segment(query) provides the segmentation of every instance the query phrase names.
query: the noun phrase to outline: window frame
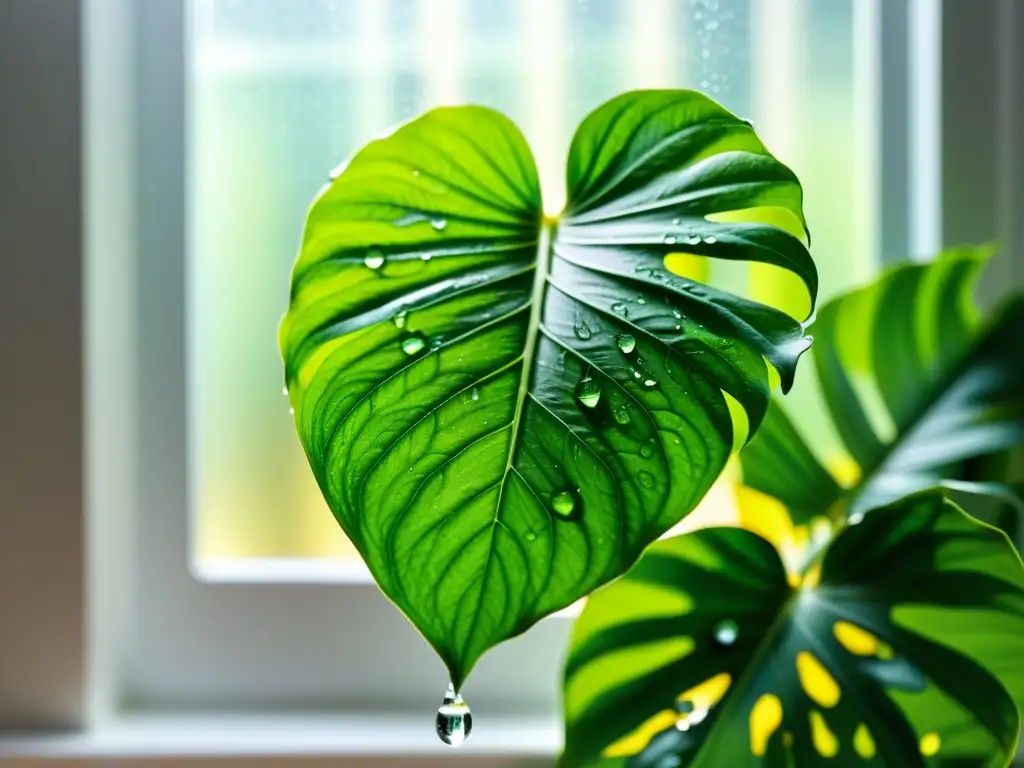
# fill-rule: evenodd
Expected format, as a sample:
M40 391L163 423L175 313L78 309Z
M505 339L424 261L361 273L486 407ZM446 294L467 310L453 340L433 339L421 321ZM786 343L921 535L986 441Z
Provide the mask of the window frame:
M0 553L33 551L35 558L0 557L2 584L32 584L30 590L0 590L0 613L24 618L8 632L0 691L0 729L86 728L61 746L47 738L0 739L0 757L6 754L148 754L145 743L123 736L125 723L161 717L159 711L189 713L234 708L253 697L280 711L331 708L344 712L393 712L396 726L431 712L444 688L443 668L401 615L369 584L324 585L322 577L269 584L200 581L190 571L190 537L180 509L188 508L185 350L185 0L136 4L126 0L11 0L0 12L34 29L55 54L70 34L84 45L63 45L67 66L84 69L77 91L61 104L64 154L32 159L31 171L47 179L45 194L69 211L86 211L84 237L71 223L45 244L59 264L61 290L85 320L85 336L51 325L33 326L33 343L47 342L54 360L90 363L62 377L50 396L67 407L54 409L38 398L28 403L36 428L68 437L68 456L53 469L51 497L26 494L29 480L0 488L0 509L33 509L0 544ZM1024 119L1024 55L1012 43L1024 35L1024 10L1005 0L983 5L969 0L931 0L859 0L857 36L862 79L877 86L863 91L858 118L874 158L858 183L879 222L866 236L887 261L964 240L1000 239L1010 247L1022 242L1024 154L1012 141ZM558 688L561 675L555 664L523 664L532 655L555 661L550 648L564 648L568 622L554 619L487 655L466 691L478 717L539 739L469 742L482 761L518 742L519 754L549 755L559 746L551 731L553 697L539 707L535 691ZM178 745L188 754L275 754L273 726L258 746L245 745L255 719L214 739ZM0 231L34 234L53 227L44 210L0 210ZM53 290L53 274L37 274L10 258L0 270L29 295ZM994 265L993 286L1022 283L1022 259L1003 258ZM35 115L31 94L0 78L0 100ZM347 749L327 728L309 742L327 755ZM26 432L0 432L0 455L21 451ZM362 662L339 674L337 647L358 648ZM28 327L12 305L0 305L0 328ZM32 71L41 82L67 88L58 65ZM338 626L338 617L353 613L380 630L374 636L357 626ZM15 371L32 359L29 350L13 346ZM376 679L372 658L387 658L388 676ZM911 95L912 78L927 78L930 91ZM86 170L82 185L68 179L67 166ZM87 427L81 439L68 425L77 419ZM193 728L212 719L194 713ZM145 247L150 258L135 260L138 247ZM141 402L160 402L161 409L142 409ZM940 114L937 127L919 117ZM222 653L231 644L236 665ZM15 27L0 23L0 38ZM44 461L30 450L24 461Z

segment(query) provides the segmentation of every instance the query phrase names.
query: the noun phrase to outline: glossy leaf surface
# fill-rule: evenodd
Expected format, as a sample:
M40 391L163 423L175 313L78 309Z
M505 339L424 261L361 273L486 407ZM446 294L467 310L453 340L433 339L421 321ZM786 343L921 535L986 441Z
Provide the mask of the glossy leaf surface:
M749 125L698 93L669 91L629 93L597 109L580 126L569 153L567 210L558 218L544 218L534 159L515 125L495 111L479 107L439 108L366 146L318 197L309 213L280 342L297 430L324 496L384 592L401 608L443 658L458 689L481 653L625 571L648 544L691 510L721 471L733 441L725 391L741 403L755 428L768 407L768 360L788 385L807 340L800 322L776 310L683 278L665 268L665 256L684 249L700 256L774 263L802 277L812 298L817 288L814 266L802 240L768 225L709 220L713 214L771 204L803 220L797 178L769 155Z
M989 494L1000 489L988 484L970 485L965 462L1024 443L1024 367L1020 363L1020 340L1024 335L1024 301L1016 297L982 323L971 296L978 275L991 253L986 249L963 249L949 252L931 264L898 266L873 284L826 304L810 330L816 340L811 354L824 399L849 456L844 479L826 471L782 402L775 402L759 433L741 453L744 483L782 502L797 525L806 525L816 517L859 514L909 493L949 481L955 489Z
M801 585L792 586L775 548L753 532L736 528L710 528L655 543L625 577L592 595L576 627L565 675L567 742L563 765L627 765L633 768L781 766L1005 766L1014 754L1021 724L1016 705L1024 692L1024 567L1004 534L969 517L937 491L927 491L875 511L841 531Z

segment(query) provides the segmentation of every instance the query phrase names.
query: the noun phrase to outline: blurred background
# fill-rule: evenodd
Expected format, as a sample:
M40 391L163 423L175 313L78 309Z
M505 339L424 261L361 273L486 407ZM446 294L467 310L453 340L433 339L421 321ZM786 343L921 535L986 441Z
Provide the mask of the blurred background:
M871 277L882 261L871 239L878 210L862 192L870 184L871 146L863 113L864 70L855 47L858 25L856 0L384 0L199 0L189 5L187 52L187 180L189 348L195 555L213 572L232 558L352 558L356 555L327 510L301 452L281 389L281 367L275 333L286 306L288 280L306 210L330 171L369 139L433 106L473 102L503 110L524 130L540 165L546 206L558 211L567 149L574 128L587 113L623 90L661 87L701 89L753 123L771 150L796 171L805 186L806 208L825 299ZM771 302L786 288L763 271L732 265L716 276L734 290Z
M624 89L665 87L702 89L753 124L770 149L801 177L824 301L903 258L926 259L954 243L1000 241L1004 253L990 267L986 292L1021 284L1024 169L1024 4L1018 0L0 0L0 511L0 731L69 731L17 743L18 754L178 766L178 755L279 757L289 768L320 755L386 755L368 765L445 765L430 724L447 680L433 652L376 589L321 500L298 445L285 398L276 336L306 209L333 169L370 139L431 106L472 101L500 109L521 126L538 158L547 208L558 209L566 150L574 128L587 113ZM560 745L560 667L570 623L563 615L494 650L475 669L467 695L482 726L467 747L478 765L548 764ZM787 287L758 270L736 264L713 278L759 299L786 303ZM826 461L837 445L812 389L799 381L791 405L814 424L813 445ZM731 515L730 495L713 490L699 515ZM26 764L2 737L0 764Z

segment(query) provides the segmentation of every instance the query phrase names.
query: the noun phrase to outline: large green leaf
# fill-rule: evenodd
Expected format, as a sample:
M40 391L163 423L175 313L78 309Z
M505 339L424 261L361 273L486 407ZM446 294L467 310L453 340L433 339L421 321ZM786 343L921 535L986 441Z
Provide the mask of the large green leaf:
M769 206L802 219L800 186L795 176L768 153L748 124L696 92L627 93L593 112L578 129L568 159L568 204L561 216L544 218L536 168L524 138L506 117L481 107L435 109L361 150L314 202L308 216L280 341L297 430L323 494L384 592L402 609L439 653L458 688L482 652L624 572L649 543L691 510L721 471L733 440L725 391L741 403L755 429L768 405L768 360L788 387L799 355L809 344L801 324L782 312L684 278L666 269L665 256L681 250L718 259L759 261L780 266L802 277L812 298L817 288L814 266L802 240L770 225L719 221L716 214Z
M747 766L1006 766L1014 753L1021 724L1016 706L1024 693L1024 568L1004 533L970 518L938 491L926 491L874 512L840 532L803 585L791 586L775 548L750 530L714 527L654 544L626 576L593 595L576 626L566 670L565 696L567 739L563 765L622 764L637 768L743 768Z
M955 249L928 265L901 265L872 284L826 304L810 329L816 340L812 353L820 390L852 462L851 482L844 487L821 463L800 433L807 420L790 419L782 402L774 403L759 433L741 453L744 483L783 502L794 522L802 525L819 516L857 515L908 493L948 481L959 490L993 491L992 485L970 485L967 461L1002 451L1024 442L1024 367L1020 363L1019 343L1024 333L1024 299L1013 298L985 322L979 322L971 294L989 249Z

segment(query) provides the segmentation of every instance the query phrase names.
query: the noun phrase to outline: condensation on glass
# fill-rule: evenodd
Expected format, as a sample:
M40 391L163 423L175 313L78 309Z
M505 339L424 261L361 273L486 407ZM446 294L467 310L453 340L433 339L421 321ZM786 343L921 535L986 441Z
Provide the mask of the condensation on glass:
M356 555L328 512L302 455L281 389L281 365L276 345L276 328L286 307L289 275L307 206L335 167L370 138L434 105L476 102L503 110L523 128L539 162L547 207L556 207L563 191L564 157L573 128L588 111L625 89L685 86L704 90L753 123L773 151L801 174L823 284L832 292L868 276L872 255L860 252L858 229L868 212L857 210L854 188L858 162L855 132L854 0L314 0L193 0L190 6L189 95L189 259L190 451L193 457L194 546L199 558L300 557L352 558ZM767 290L756 272L732 265L719 276L739 289Z

